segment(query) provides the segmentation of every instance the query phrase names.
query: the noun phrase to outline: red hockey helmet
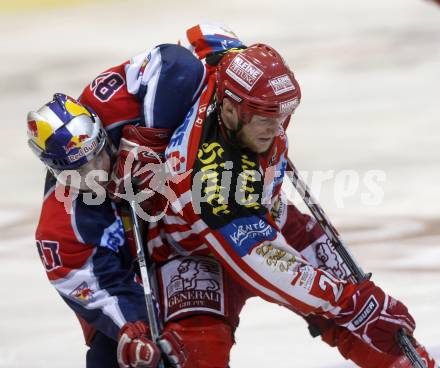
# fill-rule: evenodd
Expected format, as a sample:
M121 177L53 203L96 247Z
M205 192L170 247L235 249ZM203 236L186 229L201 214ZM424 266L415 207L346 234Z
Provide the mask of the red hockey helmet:
M236 103L239 108L239 114L244 123L248 123L254 114L275 118L287 117L292 114L300 102L301 94L299 85L290 69L285 63L280 54L270 46L263 44L255 44L237 52L230 52L223 57L217 68L217 100L220 104L225 97L229 97L231 101Z

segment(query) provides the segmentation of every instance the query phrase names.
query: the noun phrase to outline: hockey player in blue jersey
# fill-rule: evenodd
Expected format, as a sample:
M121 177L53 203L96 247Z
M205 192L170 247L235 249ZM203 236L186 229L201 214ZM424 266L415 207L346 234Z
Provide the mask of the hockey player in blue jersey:
M203 59L206 55L242 45L234 35L225 29L209 25L192 27L183 41L186 47L170 44L160 45L98 75L83 91L78 101L65 95L56 94L53 100L38 110L28 114L29 146L49 170L46 181L44 201L36 234L36 245L49 279L64 300L79 318L89 348L86 359L88 368L105 367L155 367L160 357L160 348L150 340L143 290L137 274L134 247L131 240L131 229L122 205L115 204L107 197L97 206L88 205L83 194L87 194L88 186L84 181L64 187L60 186L62 174L69 170L77 171L84 178L89 171L97 169L109 174L114 153L124 136L130 136L135 126L147 144L159 153L165 149L172 131L184 118L186 113L197 99L205 83L206 69ZM172 326L165 326L160 345L163 353L177 366L182 366L186 359L182 339ZM80 190L79 195L66 196L60 203L57 188ZM205 41L203 32L209 32L209 46ZM199 324L202 332L204 323ZM107 181L98 181L100 185Z

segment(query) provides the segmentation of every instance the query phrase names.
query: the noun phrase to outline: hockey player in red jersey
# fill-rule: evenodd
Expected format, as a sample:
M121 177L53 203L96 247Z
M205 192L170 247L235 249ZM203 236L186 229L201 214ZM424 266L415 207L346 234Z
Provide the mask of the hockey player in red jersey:
M189 353L188 367L227 367L235 329L238 323L238 314L247 298L255 295L293 310L319 329L324 341L338 348L344 357L352 360L362 367L409 367L410 363L402 354L395 337L398 330L403 329L411 336L416 324L405 306L370 281L356 285L343 279L350 276L348 269L314 221L283 201L280 190L286 166L287 142L284 130L301 97L299 85L279 54L267 45L257 44L243 50L234 50L222 58L216 71L208 76L207 84L197 102L188 113L183 123L174 133L167 148L168 170L174 175L191 173L182 180L168 182L172 199L161 220L150 225L148 246L154 260L160 265L159 277L164 319L168 323L175 323ZM205 329L204 344L200 339L200 326L192 322L192 316L215 316L216 328L211 333ZM224 340L222 348L211 346L208 336ZM203 363L195 360L202 347L206 349ZM422 355L428 359L423 347L417 346ZM164 208L158 206L156 214L160 215ZM142 144L140 140L133 139L134 144ZM431 360L428 367L434 367L435 363Z

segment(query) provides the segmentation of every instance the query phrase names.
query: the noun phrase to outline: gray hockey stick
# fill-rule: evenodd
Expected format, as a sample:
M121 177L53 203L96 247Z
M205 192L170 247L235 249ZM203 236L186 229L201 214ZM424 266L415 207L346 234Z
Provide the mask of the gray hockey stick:
M372 273L366 274L349 251L341 237L332 224L322 208L314 198L305 182L301 178L297 170L289 158L288 160L288 170L287 175L309 209L327 236L332 242L337 252L346 263L352 274L355 282L357 283L370 278ZM397 339L402 350L410 361L414 368L426 368L426 365L412 344L408 336L402 330L397 334Z
M142 241L141 230L136 210L136 202L133 200L129 201L131 220L132 220L134 237L139 265L143 286L149 324L153 341L158 344L159 337L161 332L156 310L155 303L153 296L153 291L151 285L151 280L148 268ZM162 359L159 363L159 368L164 368L165 366Z

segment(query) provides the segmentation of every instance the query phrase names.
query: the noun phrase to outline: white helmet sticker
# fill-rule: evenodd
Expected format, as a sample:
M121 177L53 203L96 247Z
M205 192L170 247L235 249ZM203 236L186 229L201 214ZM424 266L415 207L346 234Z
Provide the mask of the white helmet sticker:
M280 114L292 114L299 104L299 99L297 98L293 98L295 99L288 100L280 103L280 111L279 109Z
M233 79L247 90L250 91L259 79L263 74L263 71L256 66L244 57L238 54L232 61L226 70L226 74Z
M269 81L270 84L275 94L275 95L279 95L289 91L291 91L295 90L295 87L290 78L290 77L286 74L274 78Z
M232 92L228 89L225 89L225 94L232 98L233 99L237 102L240 103L242 100L242 98L241 98Z

